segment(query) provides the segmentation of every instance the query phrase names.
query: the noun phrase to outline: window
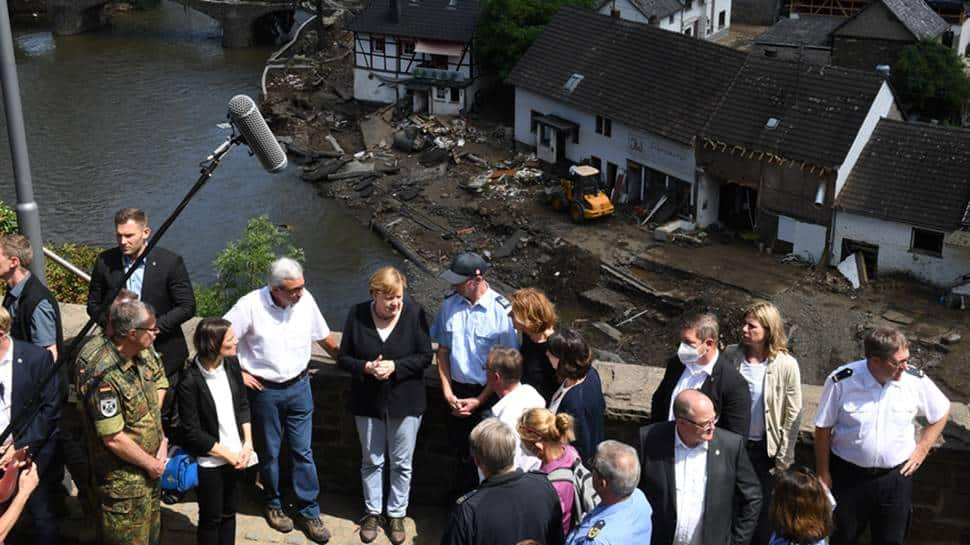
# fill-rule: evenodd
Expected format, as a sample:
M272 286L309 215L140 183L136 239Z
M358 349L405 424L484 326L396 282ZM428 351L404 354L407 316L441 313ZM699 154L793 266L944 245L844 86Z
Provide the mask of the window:
M530 132L536 132L538 123L537 124L536 118L542 114L534 110L531 110L530 117Z
M579 143L579 128L577 127L571 131L572 133L572 143L577 144Z
M693 28L689 27L688 28L684 30L684 35L689 37L693 35L692 29Z
M445 87L435 87L435 95L437 99L442 100L446 100L447 98L447 88Z
M550 131L549 127L545 125L540 125L539 131L540 133L540 141L542 145L546 146L550 146L550 134L549 136Z
M685 5L685 10L691 10L693 5L693 0L686 0Z
M601 158L594 156L590 156L589 164L598 170L602 171L602 162Z
M915 228L913 228L911 250L915 253L920 253L937 257L942 257L943 244L944 240L944 233Z
M601 134L607 137L611 137L611 119L601 116L596 116L596 122L595 131L597 134Z
M718 19L718 28L722 28L725 26L726 22L726 10L723 10L719 12Z
M456 103L460 101L460 89L458 88L451 88L450 91L450 101L454 103Z
M377 52L381 53L385 52L385 38L382 36L371 36L370 41L370 47L372 53Z
M675 15L673 14L671 14L668 19L668 24L672 24L674 23Z
M448 70L448 57L445 55L431 55L431 68L439 69Z
M415 52L415 42L410 40L403 40L399 42L400 44L400 50L402 54L413 55Z

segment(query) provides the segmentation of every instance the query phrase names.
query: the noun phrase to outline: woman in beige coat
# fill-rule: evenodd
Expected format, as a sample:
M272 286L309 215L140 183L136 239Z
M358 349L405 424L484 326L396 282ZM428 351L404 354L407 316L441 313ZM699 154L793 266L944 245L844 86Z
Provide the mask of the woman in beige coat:
M793 460L799 425L802 402L800 374L797 361L788 352L784 324L776 307L769 302L756 302L745 310L740 344L728 346L723 355L724 361L734 366L747 381L752 401L750 426L747 439L747 452L762 485L763 497L762 512L751 545L767 545L771 534L767 508L770 502L774 474L787 468Z

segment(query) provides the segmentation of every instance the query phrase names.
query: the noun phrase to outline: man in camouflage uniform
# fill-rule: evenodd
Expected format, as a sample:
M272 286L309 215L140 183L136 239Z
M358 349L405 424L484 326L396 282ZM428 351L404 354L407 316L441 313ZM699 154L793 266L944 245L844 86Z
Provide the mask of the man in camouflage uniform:
M78 359L76 383L90 423L89 449L94 477L100 499L100 542L106 545L155 545L159 542L160 524L160 479L165 467L160 409L159 390L167 388L167 380L156 359L142 358L142 351L151 346L158 331L154 314L146 304L138 301L128 301L113 305L110 312L111 334L110 342L89 344Z

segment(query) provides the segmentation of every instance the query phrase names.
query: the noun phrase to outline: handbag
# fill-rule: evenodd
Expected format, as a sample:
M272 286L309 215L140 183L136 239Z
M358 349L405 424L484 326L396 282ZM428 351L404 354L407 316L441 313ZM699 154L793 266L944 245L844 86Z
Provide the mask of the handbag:
M198 485L198 466L197 462L180 448L176 448L166 464L166 467L161 480L161 486L162 490L184 493L194 488Z

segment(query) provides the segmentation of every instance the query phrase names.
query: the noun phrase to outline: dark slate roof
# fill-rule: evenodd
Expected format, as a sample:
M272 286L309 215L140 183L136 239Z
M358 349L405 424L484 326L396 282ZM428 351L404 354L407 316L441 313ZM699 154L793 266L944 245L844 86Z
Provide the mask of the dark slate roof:
M691 144L713 109L719 97L744 62L745 54L719 45L653 27L567 6L560 10L514 68L510 77L514 85L583 110L615 119L633 127L660 135L685 144ZM584 76L571 93L563 87L574 73Z
M357 32L402 36L449 42L466 43L472 38L476 30L480 13L479 0L454 0L455 7L449 7L449 0L419 0L415 3L408 0L396 0L400 13L399 20L395 22L390 15L391 0L371 0L368 6L356 15L350 25L350 29Z
M881 0L914 36L921 40L935 39L948 29L950 25L922 0Z
M750 56L719 104L703 132L705 140L732 146L739 145L749 151L770 153L786 159L828 168L836 168L842 163L883 81L876 73L829 66L811 66L754 56ZM778 119L778 126L772 130L766 127L769 118Z
M970 218L966 217L970 200L970 130L882 119L879 123L861 154L836 202L836 206L847 211L912 225L949 232L957 229Z
M648 18L655 16L661 18L666 17L683 9L684 6L681 0L628 0L638 11ZM601 10L604 6L611 4L615 0L604 0L597 6L597 11Z
M844 17L815 15L802 15L797 18L784 18L779 21L767 31L756 38L754 43L761 45L790 45L795 46L800 45L822 47L830 46L830 36L833 30L846 20Z

